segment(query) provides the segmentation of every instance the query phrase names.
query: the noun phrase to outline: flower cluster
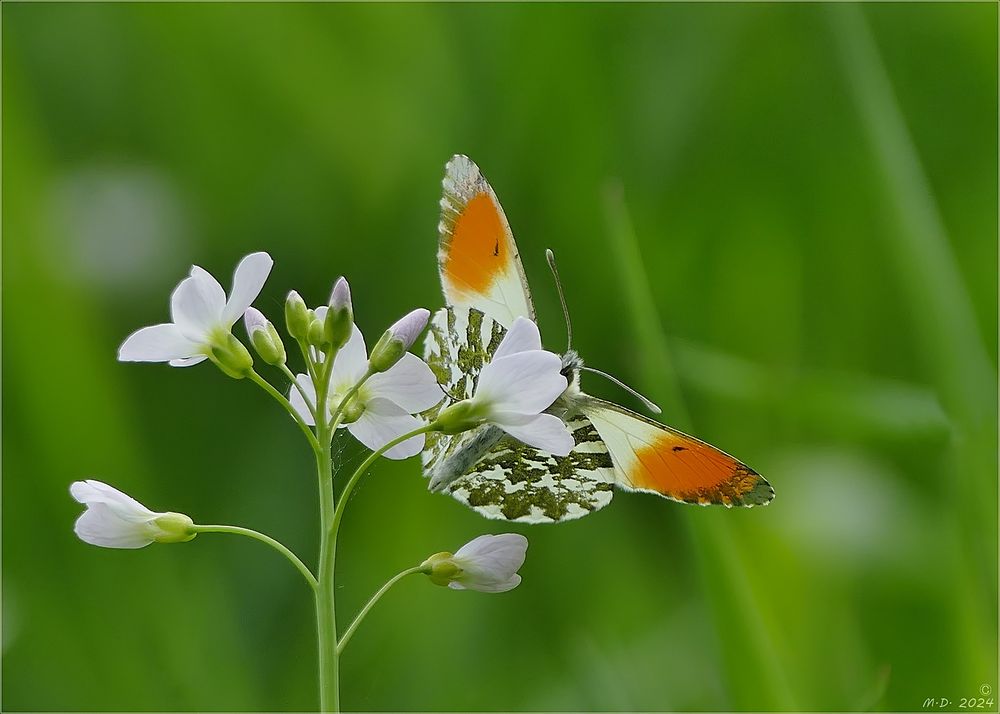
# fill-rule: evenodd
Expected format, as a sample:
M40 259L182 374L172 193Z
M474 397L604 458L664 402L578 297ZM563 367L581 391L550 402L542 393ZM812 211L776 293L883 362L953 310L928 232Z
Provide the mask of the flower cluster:
M286 348L272 322L251 305L260 292L274 262L263 252L249 255L237 265L229 299L217 280L197 265L171 294L171 322L142 328L128 337L118 351L120 361L168 362L172 366L187 367L209 359L231 377L258 379L249 350L232 333L233 324L243 315L250 345L264 363L281 368L293 383L287 397L294 414L304 425L347 429L359 442L391 459L406 459L422 451L424 444L423 432L388 447L403 436L424 429L456 434L491 422L522 442L563 457L575 444L562 419L545 412L567 387L559 356L542 349L536 323L521 316L513 323L489 363L483 366L473 398L447 406L430 425L418 416L436 405L445 397L428 365L408 351L425 327L430 313L422 308L410 312L385 331L369 355L361 330L354 324L350 288L345 278L336 280L328 304L310 310L297 291L290 292L285 303L286 329L301 349L307 369L293 376L286 368Z
M263 533L233 525L201 525L182 513L153 511L116 488L96 480L76 481L70 487L71 496L86 507L75 523L75 532L83 542L107 548L136 549L155 543L181 543L205 533L227 533L254 538L281 553L304 577L316 599L321 709L337 710L337 657L369 610L388 589L407 575L423 573L435 584L454 589L498 593L517 587L528 541L518 534L482 535L454 552L440 552L394 576L372 597L341 636L333 625L336 593L334 560L338 529L352 489L378 456L403 460L423 451L427 432L457 434L491 424L527 444L564 457L574 446L573 438L561 418L547 412L568 386L558 356L542 349L538 330L533 321L520 317L512 325L490 361L481 368L472 397L449 404L430 422L422 416L447 397L428 364L408 351L426 327L430 313L424 308L413 310L387 329L370 350L355 321L350 286L344 277L335 282L327 304L310 309L297 291L288 292L284 305L284 327L304 367L294 372L288 365L289 351L274 323L254 306L274 263L265 252L245 256L236 267L229 296L213 275L195 265L170 297L170 322L145 327L129 335L117 350L120 362L165 362L174 367L189 367L208 360L230 377L255 384L280 404L302 431L314 452L320 489L321 555L316 573L288 548ZM342 428L372 451L334 498L331 451L334 435ZM266 365L279 371L290 387L279 389L257 372L254 354ZM247 333L245 343L232 333L241 316Z

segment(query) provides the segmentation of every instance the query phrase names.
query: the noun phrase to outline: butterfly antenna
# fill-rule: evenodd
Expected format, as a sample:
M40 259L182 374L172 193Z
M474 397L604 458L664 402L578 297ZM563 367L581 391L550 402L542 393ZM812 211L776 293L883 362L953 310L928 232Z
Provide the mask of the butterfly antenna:
M557 268L553 251L550 249L546 249L546 258L554 279L564 315L567 332L567 352L571 349L572 341L572 326L567 303L564 294Z
M627 385L617 378L607 373L597 369L586 366L580 366L581 370L600 375L608 379L634 396L641 401L648 410L655 414L659 414L663 411L654 403L636 390Z

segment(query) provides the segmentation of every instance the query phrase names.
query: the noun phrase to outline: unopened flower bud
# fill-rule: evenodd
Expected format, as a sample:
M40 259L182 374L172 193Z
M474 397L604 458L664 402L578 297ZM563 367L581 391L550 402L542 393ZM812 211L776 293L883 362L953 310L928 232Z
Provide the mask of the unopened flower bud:
M87 507L77 520L74 529L77 535L85 542L102 547L131 549L144 547L154 542L173 543L189 541L196 536L195 525L187 515L173 512L154 512L122 492L100 481L88 480L73 483L70 488L73 498Z
M305 303L299 294L294 290L288 293L285 304L285 311L286 327L289 335L298 341L306 338L311 321L308 309Z
M322 307L319 308L320 314L318 315L313 311L309 311L310 322L307 334L307 342L320 350L325 350L329 345L326 335L324 323L326 310Z
M456 434L470 430L483 424L486 418L486 412L482 406L471 400L463 400L447 407L440 412L437 418L431 425L432 430L448 434Z
M238 379L243 379L253 366L253 359L246 347L230 333L226 333L220 340L211 346L211 353L212 361L228 376Z
M155 518L151 523L156 527L156 531L151 533L153 540L159 543L177 543L190 541L197 535L193 528L194 524L191 518L184 514L173 512L167 512Z
M425 327L430 315L429 311L422 307L411 312L399 320L386 331L372 350L369 362L370 370L374 373L385 372L398 362L411 346Z
M421 572L427 574L433 583L458 590L464 589L495 593L508 591L520 584L521 578L516 572L524 563L528 542L524 536L518 534L481 535L460 548L454 555L448 552L436 553L422 563L420 567Z
M327 313L325 319L324 327L326 340L332 345L333 349L339 349L347 343L353 331L353 311L349 285L345 278L341 277L336 282L333 288Z
M265 363L276 366L285 363L286 353L282 340L271 322L256 308L250 307L244 314L244 321L251 344L264 361Z
M455 577L461 573L461 568L452 560L453 554L449 552L440 552L431 556L421 564L421 572L427 575L434 584L442 586L447 586Z

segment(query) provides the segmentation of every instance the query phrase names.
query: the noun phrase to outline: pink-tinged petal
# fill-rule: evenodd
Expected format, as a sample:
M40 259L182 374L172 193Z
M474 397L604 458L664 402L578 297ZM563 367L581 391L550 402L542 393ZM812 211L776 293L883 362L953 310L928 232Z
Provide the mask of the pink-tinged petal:
M409 413L414 414L427 410L441 401L444 395L428 365L411 353L406 353L396 364L387 371L373 376L366 384L365 391L373 398L379 397L389 399Z
M342 391L355 385L364 375L368 368L367 350L362 333L355 324L349 341L338 351L334 362L331 383L334 387L334 391Z
M386 399L372 399L367 402L366 407L361 417L347 427L351 434L367 447L375 451L394 439L399 437L422 426L423 422L409 414L399 406ZM384 455L391 459L406 459L419 453L424 447L424 435L418 435L391 448Z
M222 312L225 306L225 293L217 281L206 271L197 266L193 266L190 277L183 280L173 292L171 298L171 314L173 321L187 338L197 342L207 342L207 333L221 325Z
M200 345L184 336L175 324L167 323L143 328L131 334L120 346L117 357L119 361L162 362L186 358L196 355L201 349Z
M539 331L536 323L526 317L518 317L505 335L493 356L494 361L502 357L533 350L541 350L541 341Z
M311 379L306 374L298 374L296 380L309 399L309 406L300 392L294 385L290 388L289 401L294 410L302 417L306 424L311 426L315 424L314 418L309 408L315 405L316 397L314 386Z
M416 340L419 335L425 328L431 312L424 308L419 308L412 311L400 319L389 328L389 332L392 334L393 338L402 342L404 350L408 350Z
M518 424L506 423L497 423L500 427L510 435L521 442L556 456L567 456L575 445L575 440L564 422L556 416L548 414L539 414L526 423Z
M207 359L207 355L197 355L197 356L186 358L182 358L170 360L169 365L175 367L189 367L201 363Z
M273 265L273 260L266 252L257 252L244 257L235 269L231 294L221 314L221 321L225 326L230 327L240 318L260 293Z
M245 328L248 336L252 336L254 329L266 329L267 319L260 311L252 307L248 307L243 315Z
M332 290L329 304L330 308L338 310L345 309L351 310L352 306L350 288L348 283L344 277L340 277L335 283Z
M494 359L483 368L476 388L475 401L485 404L495 411L536 414L549 407L566 389L568 380L560 373L561 359L553 353L545 351L528 351Z

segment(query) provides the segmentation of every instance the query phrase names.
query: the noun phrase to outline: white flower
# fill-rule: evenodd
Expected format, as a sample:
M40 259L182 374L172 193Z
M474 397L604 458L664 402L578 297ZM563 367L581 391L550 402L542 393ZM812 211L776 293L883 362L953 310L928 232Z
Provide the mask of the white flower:
M233 325L243 314L259 294L274 263L267 253L259 252L244 257L235 270L232 291L228 299L222 287L212 275L198 266L193 266L189 275L176 287L171 296L171 322L142 328L129 336L119 348L118 361L166 362L175 367L191 366L206 359L213 346L225 345Z
M180 542L192 539L195 535L190 529L194 522L187 516L177 513L152 511L122 492L100 481L88 480L73 483L69 489L73 498L87 507L77 520L74 529L77 536L89 544L111 548L134 549L143 547L153 542Z
M567 389L567 378L561 374L562 362L558 355L541 349L540 335L534 322L524 317L518 317L499 345L490 362L483 367L472 399L455 404L442 412L438 419L449 433L470 429L482 422L493 423L521 442L557 456L567 456L576 443L561 418L544 412Z
M377 450L390 441L423 425L422 421L411 415L427 410L444 397L430 368L414 354L406 353L392 368L369 378L344 410L346 423L342 423L352 435L370 449ZM349 340L337 354L333 365L327 409L334 411L346 395L368 372L368 357L363 335L355 324ZM390 448L384 455L392 459L406 459L420 452L424 443L423 434ZM314 420L302 396L294 387L290 394L290 403L308 424L313 424ZM307 375L300 374L296 380L308 396L310 404L315 404L316 394L314 386Z
M528 540L520 534L480 535L462 547L453 555L446 552L433 555L422 564L422 571L430 576L432 582L459 590L466 589L484 592L503 592L513 589L522 581L517 571L524 563Z

